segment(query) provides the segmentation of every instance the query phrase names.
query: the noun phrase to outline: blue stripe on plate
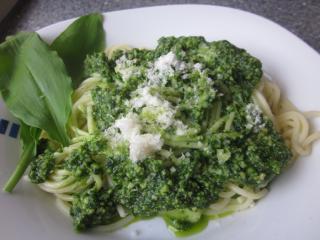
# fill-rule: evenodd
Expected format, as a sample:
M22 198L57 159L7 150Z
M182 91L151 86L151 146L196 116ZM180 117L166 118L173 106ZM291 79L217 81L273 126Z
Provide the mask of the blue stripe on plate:
M20 126L18 124L14 123L12 123L11 130L10 128L9 136L13 138L17 138L19 132Z
M6 134L7 129L9 124L9 121L4 119L0 119L0 134Z

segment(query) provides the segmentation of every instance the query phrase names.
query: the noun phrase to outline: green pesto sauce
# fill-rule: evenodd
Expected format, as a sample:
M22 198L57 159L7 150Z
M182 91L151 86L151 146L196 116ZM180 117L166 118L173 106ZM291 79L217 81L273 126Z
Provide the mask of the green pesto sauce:
M168 229L170 231L178 237L187 237L196 234L200 232L206 228L208 224L211 219L211 217L203 215L199 221L188 228L184 230L176 230L173 225L172 227L171 220L165 217L162 217L162 218L165 222ZM142 218L140 217L135 217L132 221L125 226L126 227L142 220L150 220L155 218L153 217ZM215 217L212 219L216 219L221 217Z
M200 220L197 222L191 225L191 226L184 230L176 230L172 225L170 219L169 219L165 217L163 218L169 230L175 234L175 236L180 237L187 237L196 234L200 232L206 228L209 222L209 218L205 216L202 216Z
M223 213L214 215L203 215L202 213L200 220L183 230L177 230L172 223L172 221L170 218L163 216L162 218L165 222L167 226L169 231L170 231L178 237L186 237L199 233L205 229L208 225L210 221L211 220L215 220L226 217L234 213L233 211L228 211ZM142 220L150 220L155 218L153 217L135 217L131 222L126 225L127 226L133 224Z
M198 233L204 230L208 225L210 220L216 220L220 218L226 217L234 213L232 212L234 211L229 211L224 213L213 215L202 215L199 221L195 223L188 228L183 230L176 230L171 224L171 220L165 217L163 218L167 225L168 229L174 233L176 237L187 237Z
M219 193L227 190L226 185L231 182L242 187L248 187L254 191L266 186L281 172L291 158L291 153L273 124L253 102L252 94L262 78L262 63L243 49L238 48L227 41L208 42L202 37L164 37L159 40L156 48L152 50L135 48L127 51L118 50L108 59L103 52L88 56L85 62L86 74L97 82L90 90L92 101L92 110L89 114L84 105L79 114L79 125L86 123L86 119L92 119L90 128L94 131L89 137L83 137L81 146L73 149L65 160L52 165L53 151L61 151L47 147L31 165L30 179L37 184L46 181L52 172L63 169L77 182L70 212L76 229L81 230L109 223L119 218L117 206L121 206L128 214L135 216L135 220L158 216L163 217L169 228L178 236L186 236L199 232L208 225L208 221L222 216L203 216L202 210L219 200ZM118 120L122 120L122 126L130 123L128 129L121 129ZM124 134L134 129L134 134ZM145 146L148 151L143 152ZM112 179L111 183L105 179Z

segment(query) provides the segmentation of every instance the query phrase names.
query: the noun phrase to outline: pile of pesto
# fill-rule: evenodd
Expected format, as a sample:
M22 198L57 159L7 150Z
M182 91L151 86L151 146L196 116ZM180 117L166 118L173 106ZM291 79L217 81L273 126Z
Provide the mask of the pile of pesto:
M161 216L169 221L172 229L179 231L185 231L203 220L202 211L219 199L219 193L225 190L226 184L230 183L256 190L266 187L284 169L291 157L291 153L272 123L252 101L252 93L259 83L262 76L262 67L260 61L227 41L207 42L203 37L162 37L154 50L145 49L115 50L108 59L104 52L88 55L85 61L85 76L99 78L99 84L89 91L93 100L92 110L93 122L95 131L63 162L52 162L54 148L52 143L40 142L43 146L38 148L38 156L32 161L29 176L32 182L41 183L47 180L54 169L67 169L85 187L73 197L70 213L76 229L82 230L99 225L112 223L120 218L117 207L121 206L125 212L138 218ZM97 174L104 180L102 188L97 188L96 183L87 184L87 178Z

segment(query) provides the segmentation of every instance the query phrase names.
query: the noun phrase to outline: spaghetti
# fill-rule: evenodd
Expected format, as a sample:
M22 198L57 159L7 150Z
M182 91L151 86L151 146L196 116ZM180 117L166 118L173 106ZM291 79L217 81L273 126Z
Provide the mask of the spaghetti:
M282 96L279 88L274 82L264 79L261 84L254 93L254 100L267 116L272 119L296 158L302 155L303 156L310 154L312 143L320 138L320 132L311 132L308 117L316 117L320 116L320 112L309 112L303 113L298 110L286 99ZM60 162L67 158L72 151L81 145L80 138L89 136L92 131L92 114L90 110L92 103L90 92L100 81L99 77L93 77L84 81L80 87L74 92L74 101L72 115L72 131L74 144L63 149L63 151L55 154L56 161ZM234 212L242 210L254 205L255 201L259 200L265 196L267 192L266 188L261 189L260 191L256 192L248 188L242 188L234 184L230 183L226 186L226 192L220 193L220 200L210 205L209 209L204 212L207 215L217 215L228 212ZM66 170L57 170L51 175L49 180L44 183L39 185L41 189L55 195L57 199L57 204L62 211L67 214L74 195L82 190L79 186L83 186ZM119 229L126 225L133 220L132 215L115 224L104 227L99 227L99 230L112 231ZM101 188L104 183L102 179L98 176L94 176L86 181L88 186L94 181L97 187Z
M310 154L312 147L312 143L320 138L320 132L311 130L310 125L309 118L320 117L320 112L301 112L288 100L282 95L278 85L264 76L262 81L253 94L253 101L273 123L275 127L282 135L287 145L292 151L294 159L300 156L304 156ZM98 75L94 75L83 82L73 95L73 103L71 119L70 135L72 136L71 145L62 149L62 151L54 153L54 158L56 163L60 163L70 156L73 151L83 144L83 140L88 139L96 129L92 111L93 102L91 94L91 90L98 86L102 82L102 78ZM80 182L73 176L71 172L65 169L55 169L50 175L49 179L43 183L39 184L40 188L45 191L54 194L57 199L57 205L67 216L68 214L75 194L79 193L90 185L94 184L97 189L101 189L103 186L112 185L112 180L108 175L106 178L99 175L92 175ZM256 201L264 197L267 193L267 189L264 186L259 189L251 189L248 187L239 186L231 182L225 185L225 190L219 194L219 199L210 205L208 209L204 210L205 215L218 215L229 212L234 212L246 209L254 205ZM117 209L122 220L105 226L98 227L99 230L109 231L113 231L127 225L134 220L133 215L128 215L120 205ZM215 128L220 128L225 123L225 130L230 130L235 115L231 114L226 121L217 122ZM107 49L107 56L110 57L119 47ZM125 50L129 48L125 46L120 48Z

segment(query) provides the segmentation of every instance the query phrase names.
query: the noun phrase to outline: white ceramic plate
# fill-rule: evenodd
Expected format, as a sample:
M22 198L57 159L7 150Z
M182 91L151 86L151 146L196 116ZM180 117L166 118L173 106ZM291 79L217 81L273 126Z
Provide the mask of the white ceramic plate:
M261 17L245 12L229 8L199 5L180 5L137 9L114 12L105 14L105 24L108 46L124 43L139 47L154 47L159 36L202 35L208 40L226 39L247 50L263 62L263 68L282 86L289 98L295 102L299 108L307 110L316 109L320 110L320 98L319 94L320 84L320 56L306 44L291 33L274 23ZM292 168L274 182L270 193L254 208L217 221L211 221L209 227L199 234L189 239L206 239L225 240L232 239L299 240L303 239L314 240L320 239L320 190L320 163L318 158L320 151L319 146L314 148L313 153L310 157L300 159ZM26 182L21 182L12 195L0 192L0 239L22 239L26 240L41 239L52 240L61 239L76 240L87 239L174 239L161 219L156 219L133 224L122 230L113 233L97 234L92 233L78 234L73 232L71 221L57 210L52 197ZM0 101L0 118L10 120L5 136L0 133L0 185L2 186L17 162L19 149L17 139L9 136L14 120ZM50 41L68 26L73 20L69 20L52 25L39 31L43 38Z

